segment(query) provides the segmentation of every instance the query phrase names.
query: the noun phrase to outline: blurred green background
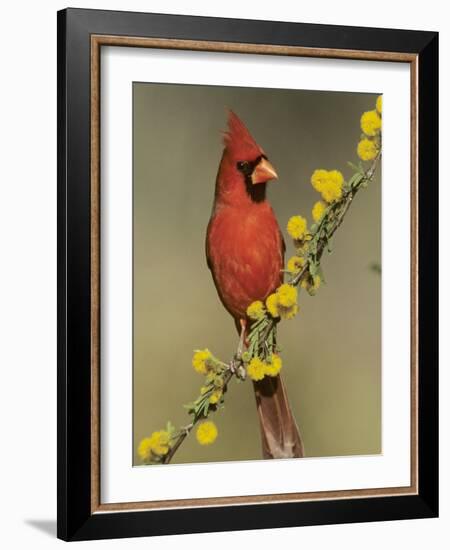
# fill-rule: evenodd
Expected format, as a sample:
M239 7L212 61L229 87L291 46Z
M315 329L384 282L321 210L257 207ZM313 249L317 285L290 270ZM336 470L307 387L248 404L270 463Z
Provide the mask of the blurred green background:
M360 135L359 118L363 111L375 108L376 94L134 83L134 397L134 435L133 464L141 464L135 450L140 440L171 421L178 427L190 421L182 405L196 398L203 379L191 368L192 349L208 347L214 354L227 362L237 347L237 334L232 320L219 301L205 258L204 240L213 200L215 180L222 151L221 130L226 129L226 107L231 108L241 117L278 172L279 180L269 184L268 195L288 244L287 258L292 251L285 229L289 217L300 212L311 220L310 209L319 197L309 183L314 168L340 169L346 178L352 175L346 161L357 161L356 146ZM293 411L298 421L308 457L381 453L381 277L370 266L381 261L381 187L378 173L370 187L361 191L336 236L332 255L325 254L322 264L327 282L314 297L300 293L301 314L293 320L281 323L278 340L283 350L283 370ZM225 409L212 416L220 431L215 445L200 447L193 436L187 439L176 454L173 463L261 459L259 432L252 384L232 382L227 393Z

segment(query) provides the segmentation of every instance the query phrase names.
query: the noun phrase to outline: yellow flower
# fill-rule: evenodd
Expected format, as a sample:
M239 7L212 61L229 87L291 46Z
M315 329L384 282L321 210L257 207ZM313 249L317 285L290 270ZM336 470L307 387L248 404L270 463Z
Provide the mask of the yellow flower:
M337 170L333 170L329 172L328 177L328 184L334 186L342 187L342 186L344 182L344 178L341 172Z
M342 197L342 189L334 186L326 189L322 192L322 196L325 201L329 203L331 203L338 200Z
M293 286L289 284L285 283L280 286L277 290L277 295L279 304L284 307L289 308L297 303L297 289Z
M358 144L357 149L357 154L363 161L367 161L372 160L377 156L378 152L378 147L374 141L367 138L363 138Z
M322 169L318 170L315 170L311 178L311 182L315 190L321 193L322 197L326 202L330 203L340 199L342 196L342 189L344 181L342 173L336 170L328 171Z
M277 292L269 296L266 301L266 307L271 315L276 318L280 317L285 320L293 319L298 312L299 308L296 302L297 296L297 289L290 285L286 284L281 286L277 291ZM281 289L281 295L284 302L291 305L283 305L280 301L280 295L278 291ZM289 287L287 289L281 287Z
M305 237L307 230L307 223L306 219L299 215L293 216L289 219L287 226L287 230L289 234L293 239L297 240L301 240Z
M249 318L254 320L258 320L264 317L265 312L264 308L264 304L260 301L259 300L251 303L248 307L246 313Z
M309 277L304 278L301 282L301 287L305 289L310 293L313 294L318 290L320 286L322 281L320 275L316 274L313 278Z
M222 395L222 390L220 389L216 389L211 395L209 399L209 402L212 404L217 404L220 399Z
M381 116L382 112L382 95L379 95L376 101L376 109L377 111Z
M302 268L304 266L305 262L304 258L303 258L299 256L293 256L288 260L287 265L287 269L289 272L294 274L299 272Z
M265 375L266 364L262 360L257 357L253 357L247 367L247 374L252 380L257 381L263 379Z
M145 460L149 460L151 456L152 446L152 439L149 437L142 439L138 447L137 451L140 458L145 461Z
M364 133L368 136L375 136L381 129L381 119L379 115L376 110L371 110L373 111L368 111L364 113L361 117L361 128Z
M278 375L282 367L282 362L281 357L277 354L272 354L270 363L266 363L266 368L265 370L266 374L273 377Z
M344 181L342 173L336 170L328 172L328 180L326 185L322 191L322 196L325 201L329 203L339 200L342 196L342 188Z
M313 172L313 173L311 177L311 183L313 187L316 191L321 192L326 185L328 180L328 171L323 169L318 169Z
M312 211L312 216L315 223L319 222L322 218L324 214L327 207L326 206L323 201L317 201L314 205Z
M153 432L151 436L142 440L139 445L138 450L139 457L143 460L149 460L152 454L163 456L168 453L169 449L169 445L170 437L167 431L162 430L160 431Z
M200 394L203 395L208 392L210 388L207 386L202 386L200 389Z
M169 442L170 438L168 432L162 430L152 434L151 438L154 438L154 441L152 450L155 454L160 455L166 455L169 450Z
M276 293L272 293L274 294L269 295L267 299L266 300L266 305L267 309L271 315L272 317L276 318L280 316L278 306L278 297Z
M299 308L297 304L293 304L295 305L288 307L279 306L279 309L280 317L285 320L289 320L293 318L298 314Z
M206 421L201 423L197 429L196 434L196 438L199 444L204 445L208 445L213 443L216 439L218 434L218 430L214 422L210 421Z
M202 350L196 350L193 356L192 361L192 366L198 373L202 374L206 374L208 369L207 361L212 358L212 353L207 349Z

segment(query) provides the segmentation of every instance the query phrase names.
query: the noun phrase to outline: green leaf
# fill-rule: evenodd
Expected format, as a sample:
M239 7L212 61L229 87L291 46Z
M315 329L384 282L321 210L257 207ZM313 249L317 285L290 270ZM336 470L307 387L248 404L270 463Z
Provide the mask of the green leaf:
M328 251L330 254L333 250L333 240L332 238L328 240L327 247Z
M357 172L359 173L355 173L349 181L349 184L350 188L356 188L364 178L365 177L363 173Z
M347 165L350 167L354 170L357 171L359 171L359 167L357 165L350 161L349 162L348 160Z
M309 253L311 256L315 256L317 252L317 249L318 239L316 238L311 241L310 240L309 249Z
M257 342L253 341L252 343L251 341L249 348L248 347L248 352L252 358L254 356L255 348L255 347L257 344Z
M174 432L175 431L175 427L169 420L166 425L166 431L170 434Z

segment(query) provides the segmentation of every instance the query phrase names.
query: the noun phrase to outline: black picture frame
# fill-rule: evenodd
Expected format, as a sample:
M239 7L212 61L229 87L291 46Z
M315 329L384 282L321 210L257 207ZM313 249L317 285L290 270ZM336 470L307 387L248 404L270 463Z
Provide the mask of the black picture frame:
M184 16L77 9L58 11L58 365L58 510L57 537L66 540L78 540L235 530L436 517L438 513L438 147L438 33L430 32ZM400 52L417 55L418 225L418 447L418 492L414 495L314 500L310 501L163 509L96 513L92 511L92 486L94 482L91 455L91 263L91 165L90 72L92 35L108 35L287 46L373 52Z

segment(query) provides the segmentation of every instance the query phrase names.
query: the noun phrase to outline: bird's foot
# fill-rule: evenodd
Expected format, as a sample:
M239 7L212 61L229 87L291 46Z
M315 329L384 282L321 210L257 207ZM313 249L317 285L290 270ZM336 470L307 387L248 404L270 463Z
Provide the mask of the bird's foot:
M247 321L244 319L240 319L241 330L239 342L237 350L236 357L240 360L241 360L245 345L246 345L245 337L246 331Z
M233 358L230 363L230 370L237 378L241 380L245 380L246 376L246 371L243 365L242 358L243 357L239 357L238 358L237 353Z

